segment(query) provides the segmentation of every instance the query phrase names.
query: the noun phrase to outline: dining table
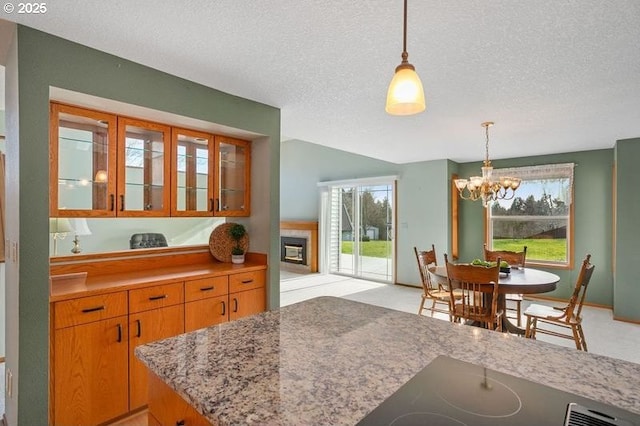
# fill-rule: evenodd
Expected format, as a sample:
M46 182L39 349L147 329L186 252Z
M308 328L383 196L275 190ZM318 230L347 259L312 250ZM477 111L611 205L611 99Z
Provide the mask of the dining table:
M560 278L558 275L545 271L529 267L514 267L512 266L509 273L499 273L498 300L498 309L506 313L506 294L536 294L549 292L555 290ZM442 265L433 266L428 269L438 282L448 287L446 266ZM502 315L502 331L514 334L521 335L525 335L525 330L512 323L506 315Z

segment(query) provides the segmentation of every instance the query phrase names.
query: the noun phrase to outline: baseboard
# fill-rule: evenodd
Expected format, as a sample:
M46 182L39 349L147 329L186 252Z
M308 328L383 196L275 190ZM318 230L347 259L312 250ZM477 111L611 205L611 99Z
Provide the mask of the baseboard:
M629 323L636 324L640 324L640 320L632 319L621 317L615 316L614 314L613 318L614 320Z
M568 299L552 297L550 296L546 296L535 294L525 294L523 299L530 300L541 300L561 303L566 304L568 303ZM611 305L598 304L585 301L583 305L586 306L592 307L612 310L613 309Z

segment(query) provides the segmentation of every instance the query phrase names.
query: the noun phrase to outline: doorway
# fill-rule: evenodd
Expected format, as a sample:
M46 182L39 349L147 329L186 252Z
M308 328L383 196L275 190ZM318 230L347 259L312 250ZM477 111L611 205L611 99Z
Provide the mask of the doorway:
M395 191L395 179L380 179L369 181L355 181L335 183L328 186L327 195L323 200L325 215L324 226L325 242L324 252L328 273L338 274L384 282L394 282L394 241L395 219L394 209Z

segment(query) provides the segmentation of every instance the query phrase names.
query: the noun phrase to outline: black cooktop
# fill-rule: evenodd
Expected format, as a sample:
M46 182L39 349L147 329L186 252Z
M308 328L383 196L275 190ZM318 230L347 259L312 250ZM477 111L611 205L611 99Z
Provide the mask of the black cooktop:
M361 426L382 425L404 426L409 425L427 425L434 426L457 425L479 426L488 425L530 425L534 426L547 425L633 425L640 426L640 415L530 381L444 356L439 356L357 424ZM577 404L571 406L575 413L567 416L568 407L570 403Z

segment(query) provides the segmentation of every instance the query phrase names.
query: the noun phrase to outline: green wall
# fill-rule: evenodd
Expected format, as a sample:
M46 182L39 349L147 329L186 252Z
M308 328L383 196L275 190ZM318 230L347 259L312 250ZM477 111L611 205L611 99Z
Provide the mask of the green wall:
M318 181L398 174L397 207L397 266L396 281L403 284L420 285L413 248L435 245L441 262L443 253L451 251L450 220L451 174L456 173L462 177L479 174L481 162L459 163L445 160L396 165L304 142L292 141L283 143L281 167L281 210L283 219L318 220ZM495 168L571 162L576 162L574 188L575 215L574 264L572 269L547 269L561 277L558 289L545 295L558 298L568 298L573 290L580 264L586 254L590 253L596 269L587 294L587 302L608 306L613 306L612 243L613 239L612 188L613 149L588 151L492 161ZM461 262L481 257L484 240L484 210L480 202L459 200L459 252ZM624 156L629 159L628 175L637 173L631 164L640 157L634 152ZM621 287L620 296L634 294L631 288ZM628 232L633 228L624 223L626 235L638 236L637 231ZM624 179L630 185L638 179ZM636 212L627 215L629 222ZM291 217L287 212L296 212Z
M254 153L257 166L252 175L252 210L257 213L246 221L252 234L251 249L269 254L279 252L279 169L280 111L276 108L237 97L89 48L19 25L10 50L7 66L7 107L8 159L15 161L8 184L7 203L7 225L12 231L8 237L17 243L20 262L7 264L8 304L12 308L7 313L8 340L13 348L7 351L7 368L12 370L19 385L17 396L7 400L7 417L10 424L39 425L47 424L48 366L48 273L49 262L48 207L48 107L50 86L56 87L215 123L264 135L257 145ZM279 307L279 274L277 256L269 256L270 264L268 295L269 308Z
M588 252L592 255L591 261L596 267L587 294L587 302L609 306L613 304L611 252L613 238L612 229L612 183L613 149L607 149L492 161L494 168L499 168L571 162L576 163L574 174L574 218L575 222L574 235L574 264L572 269L547 269L562 278L555 291L545 294L552 297L568 298L575 284L581 262ZM480 202L460 200L460 259L465 262L482 255L484 236L483 208ZM479 174L481 162L460 164L458 171L460 178Z
M319 208L319 195L318 182L342 180L391 175L398 174L399 166L395 164L307 142L296 140L290 140L281 143L280 161L281 165L280 179L281 183L280 211L282 220L318 220Z
M639 163L640 157L640 138L617 141L615 148L616 180L617 191L616 224L615 268L613 293L615 318L640 321L640 310L638 306L640 299L640 281L636 262L640 257L640 226L637 221L640 216L640 193L637 186L640 181Z
M448 184L449 168L452 163L445 160L441 160L399 165L302 141L293 140L282 143L281 154L281 189L280 208L282 220L318 220L319 210L319 197L318 182L393 175L398 175L397 196L397 247L396 282L419 286L420 281L413 247L429 247L432 243L436 245L440 259L448 246L449 239Z

